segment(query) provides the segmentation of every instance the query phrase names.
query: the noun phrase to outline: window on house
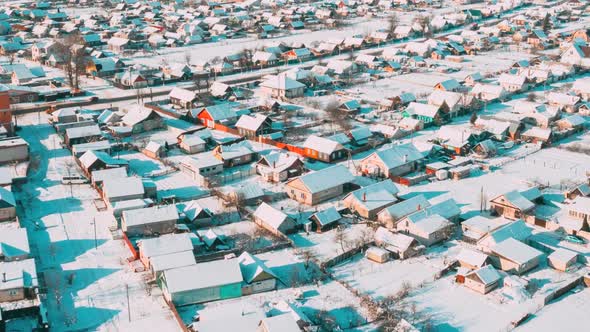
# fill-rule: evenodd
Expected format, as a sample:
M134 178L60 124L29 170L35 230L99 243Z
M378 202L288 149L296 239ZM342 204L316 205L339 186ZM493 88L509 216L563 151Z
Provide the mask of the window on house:
M300 195L302 199L306 199L304 198L306 197L304 193L300 193L302 194Z

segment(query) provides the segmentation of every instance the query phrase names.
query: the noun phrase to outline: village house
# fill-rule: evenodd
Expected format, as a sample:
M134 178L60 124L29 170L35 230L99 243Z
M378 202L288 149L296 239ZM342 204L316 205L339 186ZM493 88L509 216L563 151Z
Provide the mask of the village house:
M86 174L91 174L95 171L99 170L115 168L122 168L126 171L128 164L128 160L114 158L105 152L100 151L88 150L78 158L79 164Z
M466 220L461 223L462 233L462 237L463 241L470 243L476 243L485 236L489 233L510 222L510 221L501 217L493 219L488 218L481 216L475 216Z
M217 158L210 154L199 154L199 155L183 158L179 164L180 170L186 174L192 179L196 179L202 177L211 176L223 172L224 166L223 161Z
M168 302L171 302L178 306L201 303L217 300L239 297L242 295L242 289L243 277L237 259L223 259L214 261L172 269L163 272L162 278L158 282L163 291L164 297Z
M501 226L486 232L486 234L477 241L477 249L491 255L491 248L504 241L511 238L524 242L528 240L532 233L532 229L522 220L515 221L506 223Z
M272 120L270 117L260 114L254 114L253 116L244 114L240 117L235 126L240 134L241 135L248 138L252 138L263 135L269 133L272 129Z
M165 156L167 151L166 150L165 146L157 142L151 141L141 150L142 153L148 157L155 159L159 159Z
M253 219L256 224L262 227L276 235L281 235L293 233L297 230L297 225L296 221L284 213L263 202L258 207L253 214Z
M263 261L247 252L244 252L237 258L243 280L242 289L242 295L249 295L274 290L276 289L278 277L276 275Z
M404 217L422 209L426 208L431 206L427 199L423 195L419 194L403 201L389 206L385 208L377 214L377 218L380 223L389 229L394 228L394 226L398 221Z
M417 239L422 245L429 246L436 244L449 238L453 232L454 225L449 221L443 217L437 214L429 214L422 211L418 211L401 219L397 224L397 230L401 232L409 235Z
M19 137L10 137L8 138L0 139L0 164L15 162L19 162L24 161L29 159L29 144L23 139Z
M159 256L168 256L171 254L188 251L193 254L193 244L188 233L183 233L179 234L167 234L153 238L143 239L138 242L139 254L139 258L147 269L151 269L151 263L153 259ZM196 264L193 256L193 263L188 265Z
M72 145L97 141L102 139L103 137L102 133L98 125L91 125L89 126L76 127L70 128L66 128L64 137L66 144L71 147Z
M222 161L224 168L232 167L240 165L247 164L253 161L257 154L252 148L249 142L244 141L231 145L218 145L213 151L213 156L218 159Z
M520 219L529 216L534 215L534 209L537 201L542 198L539 188L533 187L523 191L518 191L514 190L494 198L490 202L490 207L496 214L512 220Z
M100 189L105 179L113 178L111 179L122 179L128 177L127 172L127 167L117 167L115 168L108 168L96 170L90 172L91 176L91 181L92 185Z
M465 277L465 286L477 292L482 294L486 294L498 287L500 280L502 279L499 273L491 265L487 265L478 269L468 273Z
M467 248L463 248L459 253L456 258L458 262L460 267L465 268L472 270L480 268L491 263L488 255L472 249Z
M178 147L184 152L188 154L194 154L202 152L207 149L207 141L203 140L204 135L198 132L194 132L189 134L188 133L182 134L178 137Z
M308 157L326 162L331 162L336 160L343 159L347 154L345 147L341 144L336 141L326 138L314 135L310 135L305 141L302 146L305 150L306 154Z
M491 248L492 261L495 266L504 271L515 274L520 275L538 266L545 255L540 251L525 244L513 238L508 238Z
M517 75L505 73L502 73L498 79L500 86L506 91L511 93L524 91L528 90L527 80L525 76L521 75Z
M473 87L469 94L482 101L487 102L501 101L505 100L508 96L508 92L501 85L489 84L476 83Z
M0 285L0 302L12 302L27 299L35 299L37 290L39 286L36 267L35 263L35 259L31 258L23 260L7 262L0 262L0 274L2 278Z
M16 201L13 193L0 185L0 222L14 220L16 217Z
M564 50L560 57L560 62L566 64L567 64L586 69L590 68L590 46L577 42L573 42L568 48Z
M577 252L563 248L556 248L547 258L548 265L557 270L563 272L567 272L571 270L577 263L579 254Z
M281 152L273 152L263 156L256 164L256 170L266 182L281 182L293 177L301 175L303 173L304 165L300 158L296 156Z
M395 233L383 227L379 227L375 232L375 243L392 254L394 258L404 260L416 256L422 253L425 247L418 242L415 238L401 233Z
M125 178L110 178L104 179L102 189L103 198L109 203L112 204L120 201L136 199L140 199L144 197L145 193L144 187L141 179L137 177L127 177Z
M197 102L198 97L197 93L189 90L177 87L174 87L169 94L170 102L172 104L185 109L190 109L194 107L196 100Z
M564 93L554 92L550 92L546 97L548 105L555 106L562 108L565 112L572 113L576 112L578 108L579 104L581 98L578 96Z
M179 218L178 211L174 205L167 205L163 206L159 206L123 211L121 222L121 228L129 237L138 236L144 236L158 234L166 234L171 233L175 230L176 224Z
M327 231L334 228L339 224L338 222L342 217L336 208L332 206L324 210L316 212L309 217L311 230L320 233Z
M143 108L137 108L132 110L131 110L122 118L122 122L126 127L130 128L132 133L135 134L159 129L164 128L165 124L164 120L158 113L151 109Z
M433 125L441 125L449 120L448 110L448 106L444 105L440 106L415 102L411 102L402 113L402 117L408 117L420 120L423 122L425 127Z
M377 151L360 161L360 166L361 170L364 174L381 177L390 178L402 176L412 172L417 171L420 164L424 157L416 148L413 144L409 143L408 144L398 145L385 149Z
M229 102L206 107L201 109L197 109L195 114L194 119L200 121L204 125L211 128L214 128L215 124L221 124L227 126L235 124L238 119L239 115L235 108L240 104ZM188 115L192 114L192 110Z
M342 195L349 186L349 183L353 181L354 177L345 166L337 165L303 175L287 182L285 186L285 191L290 198L306 205L315 205L323 201Z
M304 93L306 86L303 84L284 75L279 75L268 79L264 81L260 84L260 88L262 93L272 98L293 98L302 97Z
M393 204L398 201L397 194L399 191L395 184L390 179L358 189L345 196L342 200L343 205L350 209L351 211L356 212L359 216L370 220L374 220L379 212L388 206Z

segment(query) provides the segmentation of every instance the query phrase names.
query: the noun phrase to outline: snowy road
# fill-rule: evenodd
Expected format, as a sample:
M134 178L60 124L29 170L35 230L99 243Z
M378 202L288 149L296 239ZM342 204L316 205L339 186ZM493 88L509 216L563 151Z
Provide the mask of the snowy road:
M144 331L175 331L180 329L161 297L149 295L141 276L130 272L123 260L130 254L120 240L112 240L108 228L111 224L112 216L105 212L98 212L92 201L99 195L88 185L63 186L60 181L61 176L68 172L78 172L68 149L61 148L60 141L52 127L46 124L37 125L37 115L32 114L19 118L19 124L23 127L19 133L30 145L32 165L28 175L28 182L21 187L17 195L20 200L19 214L22 226L27 227L42 285L46 287L49 320L53 331L64 331L96 330L103 331L128 331L132 329L140 329ZM46 119L42 118L42 123L46 123Z

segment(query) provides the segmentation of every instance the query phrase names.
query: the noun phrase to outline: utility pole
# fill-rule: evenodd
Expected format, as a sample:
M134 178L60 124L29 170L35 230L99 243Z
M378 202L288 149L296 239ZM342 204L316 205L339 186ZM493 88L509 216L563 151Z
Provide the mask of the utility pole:
M129 286L130 285L126 284L126 295L127 301L128 315L128 319L130 323L131 321L131 314L130 310L129 293Z
M97 239L96 224L96 219L94 216L94 223L93 221L94 229L94 237L95 245L95 249L97 249Z

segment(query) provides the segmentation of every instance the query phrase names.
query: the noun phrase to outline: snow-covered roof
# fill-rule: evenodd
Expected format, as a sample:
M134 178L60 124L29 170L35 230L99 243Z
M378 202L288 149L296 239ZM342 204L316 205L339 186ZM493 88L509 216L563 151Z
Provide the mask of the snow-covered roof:
M335 207L330 207L326 209L315 213L309 218L312 219L312 218L318 222L323 226L331 224L341 219L341 215L340 214L336 209Z
M127 227L132 226L143 225L161 222L162 221L178 220L179 216L175 205L165 205L163 206L155 206L146 208L123 211L123 218Z
M100 128L95 124L93 125L80 127L68 128L66 130L66 136L70 139L76 138L80 138L92 136L99 136L102 134Z
M316 193L342 185L353 181L354 177L346 167L342 165L335 165L321 170L305 174L296 179L289 181L296 181L298 178L304 184L311 193Z
M194 253L192 251L184 251L161 255L154 257L150 258L150 263L152 267L152 270L156 273L176 268L194 265L196 264Z
M0 186L0 208L12 207L16 207L16 201L13 193L5 188Z
M350 193L342 200L347 201L353 196L357 204L361 205L370 211L393 203L398 201L397 194L399 190L391 180L389 179L361 188Z
M265 273L275 278L277 278L275 274L271 269L267 267L265 263L261 260L247 252L243 252L238 258L238 260L243 279L247 283L251 283L257 279L261 275Z
M532 229L527 226L525 222L521 220L519 220L503 225L503 226L492 231L481 239L477 244L491 247L508 239L513 238L517 240L522 241L526 240L532 233Z
M431 234L450 226L453 224L443 217L436 214L432 215L428 215L422 211L420 211L406 217L419 229L420 229L427 234Z
M177 293L194 290L212 288L232 284L241 283L243 279L237 259L230 259L228 260L219 260L167 270L164 273L164 277L168 291L172 294Z
M26 229L22 228L14 228L12 229L3 229L0 233L0 256L8 258L12 257L16 257L30 254L30 248Z
M177 252L188 251L193 251L192 241L187 233L181 233L179 234L167 234L154 238L144 239L140 241L140 246L143 256L151 258L156 256L169 254Z
M379 227L375 233L375 240L377 244L382 246L386 249L393 252L403 252L407 250L414 243L417 241L412 237L401 233L394 233L387 229L383 227Z
M578 255L578 253L574 252L574 251L563 248L556 248L555 251L548 256L548 259L552 261L563 262L568 262L575 259Z
M493 266L489 265L480 268L468 274L469 275L474 274L480 279L483 284L488 285L493 283L501 279L501 277L499 273L495 270Z
M5 282L0 282L0 290L8 290L22 288L31 288L38 287L37 271L36 270L35 259L31 258L26 260L6 262L0 262L0 275L5 276L6 280Z
M429 104L425 104L416 102L411 102L407 107L405 111L409 114L414 115L418 115L427 117L434 118L439 111L440 106L433 105Z
M488 255L485 254L478 251L467 248L463 248L459 253L456 258L459 262L464 262L470 265L479 267L483 266L488 258Z
M244 114L239 119L235 125L236 128L242 128L248 130L255 131L259 129L264 123L268 118L267 116L260 114L254 114L253 116Z
M516 263L520 264L524 264L534 259L543 255L542 252L519 241L513 238L509 238L499 243L493 247L491 249L493 253L499 255Z
M588 197L578 196L574 198L574 199L570 204L566 206L567 210L578 212L583 214L590 215L590 198Z
M287 77L286 75L277 75L266 80L261 83L260 86L272 89L285 90L293 90L301 88L305 88L305 85L297 81Z
M287 313L279 315L265 318L261 320L260 325L264 325L264 331L269 332L300 332L301 330L298 325L293 316Z
M333 140L318 136L314 135L310 135L303 144L303 148L311 149L323 153L328 154L328 155L336 151L345 148L341 144Z
M116 159L109 155L108 153L100 151L89 150L85 152L82 156L80 156L79 160L83 167L87 169L91 166L97 161L101 161L108 166L123 166L128 164L128 161L123 159Z
M401 145L397 145L387 149L374 152L384 164L387 168L392 169L404 165L408 163L420 160L424 158L423 156L412 143L408 143ZM370 158L370 156L366 158Z
M178 99L185 102L190 102L194 101L197 97L197 93L196 92L181 88L177 87L174 87L169 94L169 97L172 98Z
M275 229L279 229L283 222L289 218L286 214L279 210L274 208L268 204L263 202L258 207L253 214L253 216L263 221L267 224Z
M154 111L150 109L144 108L136 108L136 109L129 111L124 117L123 115L122 121L125 125L131 127L135 125L148 118Z
M127 196L139 195L143 195L145 191L144 190L143 183L141 179L137 177L128 177L124 178L108 178L103 181L103 190L108 198L122 197Z
M412 197L399 203L390 206L384 209L380 214L383 213L388 214L393 220L397 220L417 211L420 209L426 208L430 206L430 204L426 198L421 194Z

